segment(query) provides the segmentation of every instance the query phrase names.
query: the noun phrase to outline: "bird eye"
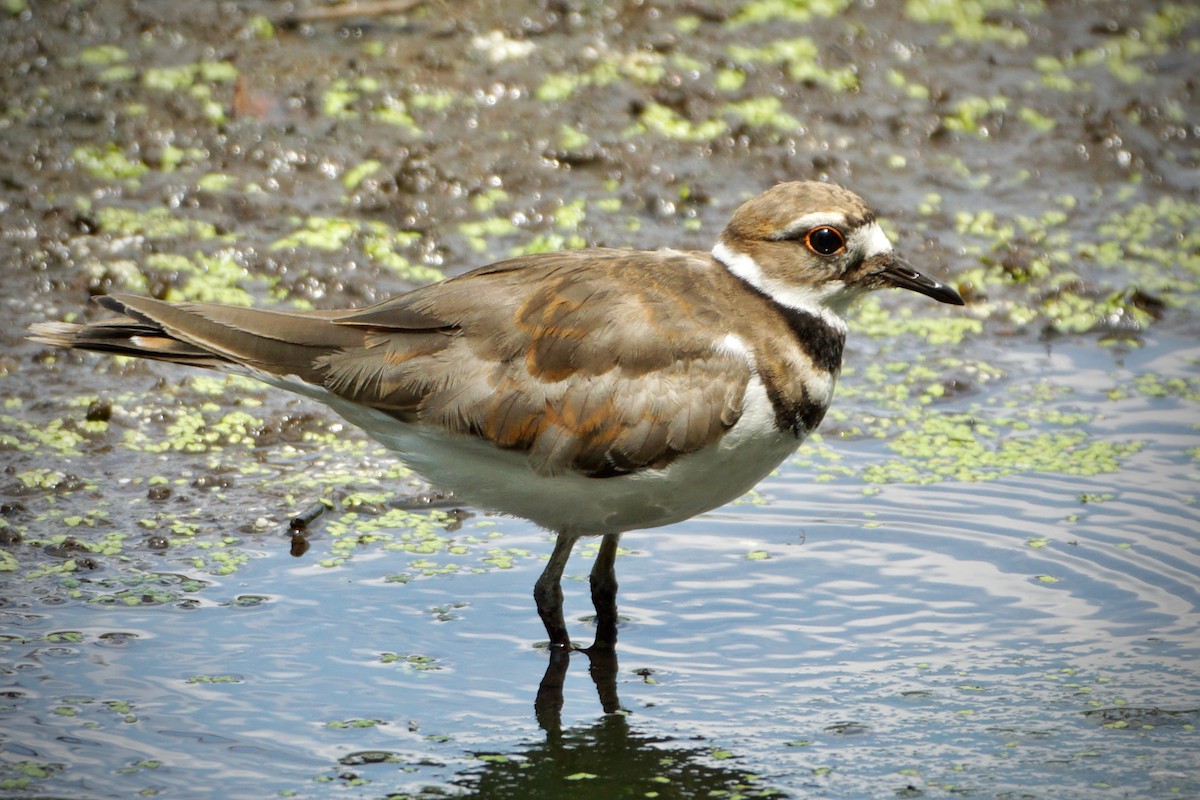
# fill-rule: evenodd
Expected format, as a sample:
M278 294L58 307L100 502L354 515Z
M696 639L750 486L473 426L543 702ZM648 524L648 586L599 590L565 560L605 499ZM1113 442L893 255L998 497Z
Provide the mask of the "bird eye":
M805 236L805 244L812 252L824 256L831 256L842 250L845 245L845 239L842 233L836 228L828 226L822 226L811 229Z

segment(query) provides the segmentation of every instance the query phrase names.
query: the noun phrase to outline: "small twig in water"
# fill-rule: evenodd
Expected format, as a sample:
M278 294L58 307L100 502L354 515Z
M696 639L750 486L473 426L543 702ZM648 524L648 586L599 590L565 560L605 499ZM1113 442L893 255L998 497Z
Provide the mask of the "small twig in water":
M304 531L328 510L328 506L323 501L317 501L300 514L292 518L289 526L292 531Z

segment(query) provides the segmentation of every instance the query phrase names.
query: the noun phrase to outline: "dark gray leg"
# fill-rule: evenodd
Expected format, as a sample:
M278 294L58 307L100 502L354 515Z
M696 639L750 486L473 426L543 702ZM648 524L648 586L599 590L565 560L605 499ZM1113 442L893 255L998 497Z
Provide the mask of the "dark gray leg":
M534 597L538 611L546 629L551 645L566 648L570 647L569 635L566 628L563 611L563 595L561 585L561 578L577 537L559 535L549 561L535 584Z
M591 649L599 651L614 649L617 639L617 630L618 618L616 602L618 587L615 571L615 563L619 542L620 534L608 534L603 537L590 577L591 596L596 612L596 637Z

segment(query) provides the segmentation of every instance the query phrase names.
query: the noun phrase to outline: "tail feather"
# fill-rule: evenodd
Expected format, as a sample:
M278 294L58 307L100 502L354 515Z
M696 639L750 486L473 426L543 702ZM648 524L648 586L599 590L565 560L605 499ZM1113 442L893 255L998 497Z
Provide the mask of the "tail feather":
M200 303L169 303L149 298L117 294L97 298L97 303L124 316L87 324L51 322L34 324L30 329L30 340L53 346L152 359L219 370L241 367L276 376L294 376L312 383L323 383L318 359L340 349L362 346L365 332L333 323L332 319L340 312L284 312Z
M179 340L163 335L161 329L157 329L128 320L107 320L103 322L86 325L56 322L36 323L30 326L28 338L32 341L50 346L172 362L184 365L218 369L230 362Z

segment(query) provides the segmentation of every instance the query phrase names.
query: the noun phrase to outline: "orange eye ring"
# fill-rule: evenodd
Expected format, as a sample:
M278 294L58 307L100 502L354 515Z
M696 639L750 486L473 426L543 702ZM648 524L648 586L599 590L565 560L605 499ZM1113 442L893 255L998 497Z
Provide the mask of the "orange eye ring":
M812 253L822 256L832 256L842 251L845 247L845 238L841 231L831 226L818 226L807 232L804 238L805 244Z

